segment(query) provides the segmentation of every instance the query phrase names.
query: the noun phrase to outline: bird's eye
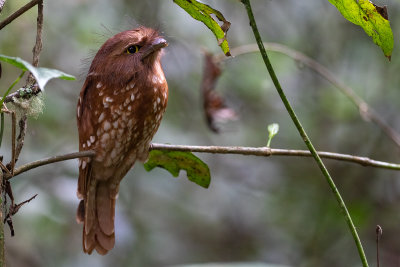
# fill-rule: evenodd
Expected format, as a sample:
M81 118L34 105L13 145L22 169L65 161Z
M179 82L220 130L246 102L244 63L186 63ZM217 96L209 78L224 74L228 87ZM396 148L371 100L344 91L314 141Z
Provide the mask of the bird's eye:
M133 54L139 51L140 47L141 46L135 45L131 45L133 46L129 46L126 51L126 53L131 54Z

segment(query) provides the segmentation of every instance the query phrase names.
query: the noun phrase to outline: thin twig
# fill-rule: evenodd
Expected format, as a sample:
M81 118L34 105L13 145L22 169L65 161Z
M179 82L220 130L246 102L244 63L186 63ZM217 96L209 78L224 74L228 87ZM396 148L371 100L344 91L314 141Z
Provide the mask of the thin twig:
M32 64L34 67L38 67L39 63L39 56L42 49L42 42L43 22L43 0L37 0L38 7L37 26L36 40L35 45L32 51L33 53L33 59Z
M247 155L268 157L269 156L284 156L307 157L312 157L310 151L304 150L274 149L266 147L249 147L227 146L198 146L176 145L152 143L149 150L183 151L190 152L220 154L228 154ZM354 156L352 155L321 151L317 153L323 158L325 158L359 164L365 166L395 170L400 170L400 164L386 162L374 160L367 157ZM88 157L93 157L96 151L90 150L87 151L77 152L51 157L28 163L18 167L14 171L14 177L22 173L38 167L58 162L77 158ZM4 178L8 180L12 178L10 174L7 174Z
M32 65L37 67L39 63L40 53L42 49L42 42L43 20L43 0L35 0L38 5L37 29L36 40L35 45L32 51L33 55ZM17 139L16 153L15 162L19 159L19 156L23 146L27 127L27 117L25 113L21 118L19 122L20 133ZM35 95L35 92L40 92L40 89L37 84L32 74L30 74L27 79L27 86L34 85L32 90Z
M2 143L4 132L4 123L5 117L4 119L4 114L5 113L1 112L0 117L0 148Z
M380 263L379 246L379 242L381 237L383 233L382 227L379 225L377 225L376 228L376 251L377 263L377 267L380 267Z
M6 167L7 171L9 168L12 176L14 171L16 156L16 115L14 111L8 110L8 109L5 104L4 107L1 111L2 113L6 113L11 115L12 132L11 137L11 145L12 143L11 152L11 160L9 164L8 165L7 164L8 168Z
M38 9L37 24L37 28L36 39L35 44L32 50L33 55L32 64L34 67L38 67L39 63L40 53L42 49L42 41L43 21L43 0L38 0ZM27 82L28 85L34 85L33 91L35 92L36 90L40 91L39 87L37 86L36 81L32 74L31 73L28 77Z
M6 26L21 15L30 9L37 4L40 0L32 0L24 6L19 9L4 20L1 22L0 23L0 30Z
M28 199L18 204L14 204L11 206L10 207L9 212L6 217L5 219L7 219L7 217L15 215L19 210L22 206L28 203L34 199L35 199L38 194L35 194L35 195Z
M15 204L14 201L14 197L12 196L12 192L11 188L10 183L7 183L8 189L10 193L9 195L12 201L12 202L6 215L4 219L3 218L3 223L7 223L9 226L11 234L11 236L14 236L15 234L12 218L19 210L22 206L28 203L34 199L35 199L38 194L36 194L27 200L24 201L18 204Z
M18 161L20 153L24 144L24 140L26 132L27 124L27 117L26 115L22 115L21 119L20 119L18 124L19 126L19 134L17 138L17 143L15 151L15 163Z
M282 44L265 42L264 45L267 50L284 54L301 63L310 68L337 88L357 107L362 118L366 121L371 121L381 128L382 131L400 148L400 134L379 116L377 112L366 103L363 99L358 96L352 88L344 83L323 65L313 59L298 51L292 49ZM241 46L231 49L231 53L233 56L237 56L246 54L259 52L257 44L250 44ZM214 59L218 62L224 60L230 60L224 55L217 55Z
M53 163L72 159L84 157L93 157L95 154L95 152L91 150L88 151L76 152L58 156L56 156L35 161L25 164L15 169L13 178L14 177L22 173L37 167ZM12 178L13 177L7 176L5 176L5 179L8 180Z
M2 161L0 161L0 168L8 174L8 175L12 176L11 172L10 172L6 166L4 165Z
M15 112L11 111L12 125L12 155L10 164L11 166L11 173L13 176L16 160L16 116Z
M326 167L318 154L306 132L292 107L283 90L273 68L263 44L263 42L256 23L250 2L250 0L241 0L245 7L250 21L250 27L251 27L262 57L269 74L280 97L287 111L298 131L304 142L310 151L317 164L330 187L336 199L355 242L362 263L364 267L368 267L368 264L363 247L349 212L343 199Z

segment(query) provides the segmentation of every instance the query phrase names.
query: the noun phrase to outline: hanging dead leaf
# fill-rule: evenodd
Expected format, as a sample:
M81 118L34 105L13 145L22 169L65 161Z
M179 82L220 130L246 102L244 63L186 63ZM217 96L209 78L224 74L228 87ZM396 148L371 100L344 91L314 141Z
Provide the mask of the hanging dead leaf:
M215 90L216 84L219 78L222 73L219 63L215 62L212 54L205 52L204 56L204 60L203 77L201 87L203 98L203 105L205 114L209 128L213 131L217 133L219 132L219 128L217 126L218 123L223 123L228 121L237 119L237 115L235 111L227 106L224 100Z

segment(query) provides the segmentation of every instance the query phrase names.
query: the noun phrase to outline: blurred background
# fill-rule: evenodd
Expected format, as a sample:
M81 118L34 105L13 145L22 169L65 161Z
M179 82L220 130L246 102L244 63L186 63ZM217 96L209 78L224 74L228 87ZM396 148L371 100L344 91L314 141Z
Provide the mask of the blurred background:
M147 173L141 163L136 164L122 182L116 212L116 246L107 256L85 255L81 247L82 226L75 223L78 160L71 160L35 169L13 179L12 184L17 203L37 193L38 197L20 210L13 219L16 235L12 238L6 226L6 253L9 266L170 266L192 263L223 262L258 262L291 266L361 266L356 247L335 199L314 161L310 158L266 157L196 154L211 167L212 180L210 188L204 189L188 181L184 172L176 179L160 168ZM267 124L278 122L281 130L271 143L274 148L306 149L277 94L258 54L243 55L225 61L217 89L240 118L223 126L220 134L209 131L204 118L200 88L203 66L203 50L221 54L215 38L204 25L196 21L171 1L45 0L43 45L39 66L59 69L80 78L76 81L53 80L46 86L44 111L37 120L29 118L27 137L18 165L42 158L77 151L78 145L75 112L79 92L94 53L106 39L118 32L141 25L158 28L170 43L164 54L163 64L170 90L168 107L160 128L153 141L160 143L202 145L265 146L267 141ZM361 29L345 20L328 1L252 0L253 6L261 34L265 41L281 43L306 54L325 66L351 87L393 127L400 132L400 74L399 32L400 26L400 1L390 0L374 2L388 5L395 42L391 63ZM270 53L271 60L283 87L314 144L318 150L353 154L391 162L399 162L400 149L375 125L362 119L357 108L333 86L309 69L278 53ZM325 161L353 217L371 265L375 265L375 226L382 225L381 266L400 266L400 172L373 168L330 160ZM0 53L30 61L35 38L37 9L33 8L0 32ZM221 11L232 24L227 36L231 47L255 43L245 10L240 1L227 0L222 1L204 1ZM1 94L20 73L12 66L2 62ZM8 0L0 16L1 21L28 1ZM8 160L10 153L10 132L8 128L0 152Z

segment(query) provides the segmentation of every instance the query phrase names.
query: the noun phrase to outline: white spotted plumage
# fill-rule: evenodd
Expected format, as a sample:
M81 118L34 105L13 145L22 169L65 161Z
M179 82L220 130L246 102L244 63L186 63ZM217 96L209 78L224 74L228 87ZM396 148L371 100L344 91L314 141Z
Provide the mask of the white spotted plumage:
M136 29L123 32L109 39L96 54L81 92L77 110L80 150L93 150L97 153L92 159L86 158L80 160L78 191L78 197L82 199L77 214L77 220L84 223L83 240L84 251L90 254L94 249L101 254L106 254L114 245L115 240L114 225L114 208L119 186L121 180L137 160L146 160L150 143L159 126L167 104L168 88L160 62L160 49L166 46L166 42L152 29L140 27ZM143 42L141 38L157 49L149 49L144 62L140 60L140 53L130 55L126 54L126 48L131 43ZM107 64L104 60L120 60L126 67L121 68L117 65ZM147 45L141 45L145 50ZM136 57L138 60L129 60ZM112 53L112 57L107 56ZM137 64L132 66L128 64Z

